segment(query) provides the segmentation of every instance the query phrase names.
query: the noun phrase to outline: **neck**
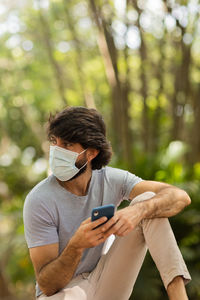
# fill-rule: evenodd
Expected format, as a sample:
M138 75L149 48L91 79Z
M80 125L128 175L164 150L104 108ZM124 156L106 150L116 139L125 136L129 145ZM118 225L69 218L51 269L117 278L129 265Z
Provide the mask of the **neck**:
M60 185L73 194L77 195L78 196L83 196L87 195L88 189L92 174L92 170L90 166L89 165L85 172L76 178L70 181L65 181L63 182L57 179Z

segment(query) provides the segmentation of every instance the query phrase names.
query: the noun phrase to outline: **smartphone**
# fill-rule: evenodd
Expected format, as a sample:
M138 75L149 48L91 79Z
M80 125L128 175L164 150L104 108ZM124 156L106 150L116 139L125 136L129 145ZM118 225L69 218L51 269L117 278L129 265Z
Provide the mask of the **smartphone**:
M106 222L103 223L96 227L96 228L102 225L108 221L109 219L113 217L114 215L115 206L113 204L109 204L109 205L100 206L92 209L92 212L91 217L92 221L94 221L104 216L106 216L108 220Z

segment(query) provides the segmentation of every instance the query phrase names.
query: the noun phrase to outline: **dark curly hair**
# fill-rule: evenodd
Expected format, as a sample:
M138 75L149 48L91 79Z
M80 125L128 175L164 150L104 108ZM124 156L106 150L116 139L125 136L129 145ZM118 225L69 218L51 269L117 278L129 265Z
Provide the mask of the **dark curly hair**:
M95 109L91 109L83 107L67 107L67 108L58 113L54 115L50 115L49 120L47 131L48 137L51 141L53 137L57 137L67 142L76 143L80 143L84 149L89 148L93 148L99 150L98 154L92 161L92 170L99 169L108 164L111 158L112 154L112 149L110 144L106 138L106 129L105 124L101 115Z

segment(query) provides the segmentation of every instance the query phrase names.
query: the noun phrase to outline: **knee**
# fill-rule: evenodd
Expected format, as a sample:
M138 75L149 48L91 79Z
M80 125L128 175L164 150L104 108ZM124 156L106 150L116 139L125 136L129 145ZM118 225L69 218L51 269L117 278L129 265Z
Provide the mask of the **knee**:
M148 200L155 196L155 193L151 191L146 191L148 192L145 192L141 194L140 194L134 198L132 200L130 204L130 205L134 205L135 203L143 201Z

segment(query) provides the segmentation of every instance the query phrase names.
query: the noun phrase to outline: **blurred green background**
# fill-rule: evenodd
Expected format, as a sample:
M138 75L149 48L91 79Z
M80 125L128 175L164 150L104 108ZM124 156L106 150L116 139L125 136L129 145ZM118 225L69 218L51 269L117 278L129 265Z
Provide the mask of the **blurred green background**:
M108 136L112 143L114 152L111 165L129 170L145 179L163 181L180 187L186 190L192 198L192 204L177 216L170 219L176 237L193 279L187 287L189 298L193 300L200 299L200 117L200 2L196 0L183 1L139 0L101 0L58 0L24 1L2 0L0 4L0 299L17 300L34 299L34 275L23 233L22 209L25 197L32 187L48 174L48 155L49 145L46 140L45 125L50 113L54 113L69 105L95 107L103 114L107 126ZM131 300L152 300L168 299L157 270L149 255L146 260L138 279Z

